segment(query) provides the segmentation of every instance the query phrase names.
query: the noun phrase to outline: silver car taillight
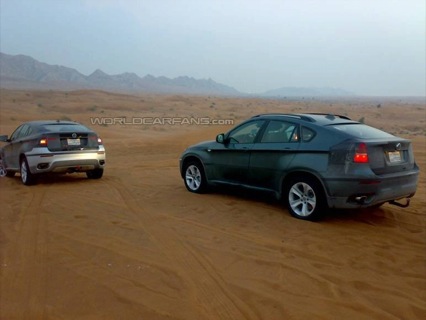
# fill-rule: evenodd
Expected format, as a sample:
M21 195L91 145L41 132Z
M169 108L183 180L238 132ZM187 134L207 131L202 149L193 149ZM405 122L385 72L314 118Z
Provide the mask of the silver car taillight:
M38 145L41 147L47 147L48 143L48 139L46 138L41 138L39 141Z

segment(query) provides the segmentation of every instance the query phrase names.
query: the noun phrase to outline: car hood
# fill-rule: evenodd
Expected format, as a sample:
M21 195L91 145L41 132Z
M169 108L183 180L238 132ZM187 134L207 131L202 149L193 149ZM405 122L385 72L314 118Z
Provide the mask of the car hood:
M208 141L206 141L198 143L194 145L189 146L187 149L188 150L196 150L205 149L210 147L215 146L218 144L216 141L212 140Z

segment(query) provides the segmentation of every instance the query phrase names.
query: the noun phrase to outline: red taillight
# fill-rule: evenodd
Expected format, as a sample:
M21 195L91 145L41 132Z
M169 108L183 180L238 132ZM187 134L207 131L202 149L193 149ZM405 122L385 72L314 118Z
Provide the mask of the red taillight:
M39 140L39 146L45 147L45 145L46 147L48 143L48 139L47 138L43 138Z
M367 163L369 162L367 150L367 147L365 143L360 143L357 148L356 147L355 154L353 160L356 163Z
M48 142L51 141L53 141L57 139L53 137L44 137L39 140L39 146L42 147L46 147L48 146Z
M89 137L89 139L94 141L96 140L99 145L102 145L102 139L99 137L95 135L93 135Z

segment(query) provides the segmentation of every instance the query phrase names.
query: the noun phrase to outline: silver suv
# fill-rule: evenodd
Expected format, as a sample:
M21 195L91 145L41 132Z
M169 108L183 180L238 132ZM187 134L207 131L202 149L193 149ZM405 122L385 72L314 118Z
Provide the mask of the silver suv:
M9 138L7 135L0 136L0 141L7 143L0 150L0 175L5 176L12 177L19 171L23 185L30 185L35 183L38 175L45 173L62 173L85 172L88 178L94 179L98 179L102 177L105 165L105 149L99 136L92 130L79 123L70 121L35 121L24 123L15 130Z

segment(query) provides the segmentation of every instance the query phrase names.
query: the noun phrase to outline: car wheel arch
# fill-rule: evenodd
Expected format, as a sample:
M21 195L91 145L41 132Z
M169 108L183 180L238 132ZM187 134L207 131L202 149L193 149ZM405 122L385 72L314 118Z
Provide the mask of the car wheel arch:
M322 187L322 191L324 192L324 195L327 199L328 195L328 191L321 178L318 174L306 169L300 169L298 170L294 170L290 172L287 172L281 179L279 194L282 196L285 189L286 184L290 181L295 177L306 177L315 179Z
M281 198L283 202L287 207L291 215L299 219L305 220L316 221L323 217L325 210L329 209L327 192L320 178L314 174L308 171L293 171L292 173L287 175L282 184L281 189Z
M28 186L31 185L35 184L37 179L36 175L32 173L28 164L27 157L24 155L20 155L20 160L19 165L20 163L20 168L21 180L23 184ZM23 175L24 173L23 169L25 169L25 176Z
M206 175L204 165L202 161L197 157L187 157L186 161L183 162L182 167L182 177L184 180L185 185L188 191L195 193L204 193L208 191L209 185Z
M19 160L18 164L20 167L20 163L23 161L21 160L27 159L27 156L23 153L22 152L19 156Z
M188 155L183 159L182 164L181 176L183 177L185 176L185 172L184 172L183 168L185 168L188 163L194 161L198 162L203 168L204 172L206 172L206 169L204 163L198 156L194 155Z

